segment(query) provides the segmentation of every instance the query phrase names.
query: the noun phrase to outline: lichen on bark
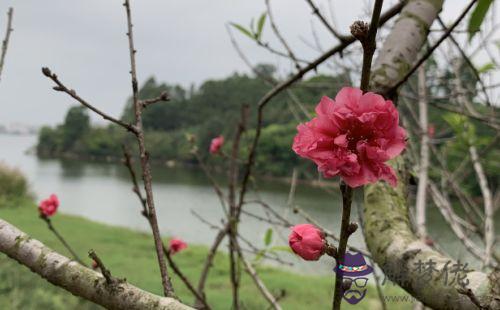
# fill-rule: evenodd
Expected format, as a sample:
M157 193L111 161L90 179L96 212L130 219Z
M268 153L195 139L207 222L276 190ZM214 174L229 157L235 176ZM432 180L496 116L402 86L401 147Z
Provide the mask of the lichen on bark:
M364 232L367 245L374 259L388 277L426 305L436 309L477 309L470 297L460 292L464 288L456 282L451 284L444 282L443 270L457 263L449 257L434 250L420 240L413 231L409 218L408 202L406 195L406 178L403 158L399 158L390 163L398 173L399 182L397 188L391 188L387 184L379 182L365 187L364 218ZM372 72L372 91L384 93L398 83L403 76L411 69L413 63L426 40L429 28L442 8L443 0L414 0L408 2L397 20L379 53ZM473 270L461 271L462 280L483 306L500 309L500 287L498 270L488 274ZM431 261L434 263L433 267L441 273L423 279L417 265Z

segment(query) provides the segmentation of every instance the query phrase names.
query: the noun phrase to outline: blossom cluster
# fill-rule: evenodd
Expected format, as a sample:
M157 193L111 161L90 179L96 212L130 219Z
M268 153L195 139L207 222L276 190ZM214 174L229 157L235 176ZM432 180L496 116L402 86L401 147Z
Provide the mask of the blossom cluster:
M363 93L359 88L343 87L334 99L324 96L315 109L317 116L310 121L297 127L298 132L294 139L293 149L299 156L310 159L318 166L318 170L327 178L339 175L349 186L356 187L375 182L381 179L386 181L392 186L396 186L397 180L395 172L386 162L400 154L406 146L406 131L399 124L399 114L392 101L386 100L380 95L371 92Z

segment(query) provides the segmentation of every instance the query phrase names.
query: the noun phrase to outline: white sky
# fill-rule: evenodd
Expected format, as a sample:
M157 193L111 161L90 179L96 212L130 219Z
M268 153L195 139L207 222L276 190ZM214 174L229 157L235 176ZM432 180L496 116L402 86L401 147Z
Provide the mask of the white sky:
M45 0L1 0L0 5L0 35L3 40L7 8L12 5L15 9L14 26L0 87L0 124L19 123L38 125L60 123L72 101L68 96L51 90L52 83L40 73L40 67L47 66L57 73L63 82L76 90L84 98L111 114L119 116L130 91L129 65L125 13L121 0L106 1L98 0ZM142 0L132 2L139 78L140 82L153 75L160 81L187 86L194 82L197 86L208 78L223 78L236 71L243 72L248 71L232 47L224 26L231 21L247 25L252 17L258 17L265 9L265 0ZM313 41L311 33L311 20L314 24L324 47L329 47L335 43L329 33L322 29L304 0L271 0L273 12L281 31L289 40L296 54L308 59L316 57L317 53L303 43L299 37ZM337 27L345 32L353 21L363 17L363 8L372 1L354 0L332 0ZM266 62L277 64L283 70L291 68L288 62L271 55L237 33L237 38L253 63ZM451 21L461 12L467 0L447 0L443 14L445 21ZM263 39L274 46L279 47L267 23ZM316 0L324 9L328 11L327 0ZM393 1L387 1L383 8L388 8Z

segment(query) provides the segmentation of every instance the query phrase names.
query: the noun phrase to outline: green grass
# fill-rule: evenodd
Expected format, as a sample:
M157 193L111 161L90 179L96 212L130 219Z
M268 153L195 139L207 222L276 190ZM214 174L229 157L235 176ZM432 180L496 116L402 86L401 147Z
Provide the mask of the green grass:
M152 241L149 235L122 228L99 224L80 217L58 214L53 219L53 224L65 237L81 258L90 263L87 255L88 249L94 249L109 268L114 276L125 278L135 285L156 294L161 294L161 284ZM0 253L0 309L99 309L99 307L76 297L52 285L4 255ZM284 309L330 309L330 304L333 281L332 277L322 276L309 276L290 273L276 268L260 267L259 273L272 292L277 293L284 289L285 297L280 301ZM17 207L8 206L0 202L0 218L6 220L45 244L65 255L69 255L38 217L36 208L31 201L27 200ZM214 309L230 309L231 297L226 254L220 253L216 257L215 263L207 283L207 298ZM193 282L197 279L208 248L202 246L190 245L188 249L174 256L183 271ZM241 293L243 303L246 309L267 309L268 305L258 292L249 278L244 276L242 280ZM370 287L364 300L354 307L343 302L343 309L381 309L374 287ZM191 303L193 299L181 281L174 276L173 281L177 293L184 302ZM384 286L386 295L406 295L402 290L391 285ZM403 309L412 307L410 303L394 303L388 305L390 309Z

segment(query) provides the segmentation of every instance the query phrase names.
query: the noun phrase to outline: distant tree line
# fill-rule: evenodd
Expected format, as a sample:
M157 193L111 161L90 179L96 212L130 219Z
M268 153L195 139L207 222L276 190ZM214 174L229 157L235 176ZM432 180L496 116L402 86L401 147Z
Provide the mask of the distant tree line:
M172 161L185 164L196 164L195 158L190 154L191 146L186 137L188 133L195 136L197 145L203 157L207 157L211 139L219 135L224 135L227 141L224 147L226 153L230 148L231 140L236 125L240 117L240 107L244 104L250 105L249 120L254 120L256 111L253 105L272 87L260 78L243 74L234 74L227 78L219 80L207 80L197 90L193 87L186 89L181 86L158 83L152 76L143 84L139 92L140 98L150 98L159 96L163 92L167 92L171 100L148 106L143 115L144 126L147 131L147 141L152 159L161 162ZM319 75L297 84L293 89L294 101L284 94L274 99L267 110L262 139L260 155L257 159L257 167L262 173L278 176L289 175L293 167L299 164L299 160L293 153L291 146L297 124L305 119L304 112L311 113L322 95L333 95L337 89L350 83L348 75L335 77ZM53 127L45 126L40 130L37 151L38 155L44 157L73 157L93 159L121 159L122 152L121 145L125 144L132 148L135 146L132 138L114 125L100 126L91 126L87 110L76 105L68 110L63 124ZM275 69L272 65L259 65L260 76L265 75L274 79ZM131 120L133 116L131 98L125 103L122 120ZM254 124L248 123L249 131L248 135L252 135ZM243 140L249 144L250 136ZM224 160L220 158L212 160Z
M187 90L181 86L158 83L152 76L143 84L139 92L140 98L153 98L166 91L171 101L149 105L143 115L147 142L152 160L160 163L173 162L179 164L196 164L196 158L190 153L191 145L186 135L195 135L198 149L205 161L209 155L208 150L211 139L222 134L227 139L222 151L229 153L231 146L231 140L240 116L240 107L244 104L251 106L249 120L255 120L256 109L255 104L271 87L262 77L268 77L270 81L275 79L275 68L270 65L258 65L259 77L242 74L234 74L224 79L206 81L198 88L191 87ZM350 84L350 77L346 74L337 76L318 75L298 83L291 89L293 97L285 93L275 98L268 106L256 161L256 170L259 174L279 177L290 175L293 168L298 166L301 178L316 178L317 174L312 164L298 158L291 149L296 126L306 119L306 113L314 116L314 107L323 95L332 96L343 86ZM109 159L118 161L122 156L122 143L133 149L135 145L133 138L115 125L91 126L89 116L84 108L77 106L69 108L63 124L55 127L44 127L40 130L37 151L40 157L70 157L102 160ZM465 132L458 114L448 113L431 106L429 110L429 121L432 127L436 148L448 151L447 165L451 171L460 166L466 145L460 137L468 138L480 137L475 142L479 147L491 144L496 132L481 122L471 120ZM437 98L435 102L447 104L453 89L446 77L430 77L429 94ZM495 160L500 154L500 149L494 144L484 161L491 184L496 186L499 182L500 168ZM462 69L463 80L468 89L474 89L477 82L465 65ZM130 98L125 104L122 120L132 120L133 114ZM255 124L250 123L247 135L242 142L250 143ZM402 97L400 104L401 114L411 119L411 111L403 105ZM478 185L471 181L468 191L479 193ZM215 164L224 160L222 156L212 156L211 161ZM430 60L427 65L430 72L436 64ZM439 169L434 169L429 172L435 176L441 173ZM465 137L454 132L450 128L468 135L473 137ZM415 78L411 78L408 85L416 84ZM433 163L431 167L439 167L439 163Z

